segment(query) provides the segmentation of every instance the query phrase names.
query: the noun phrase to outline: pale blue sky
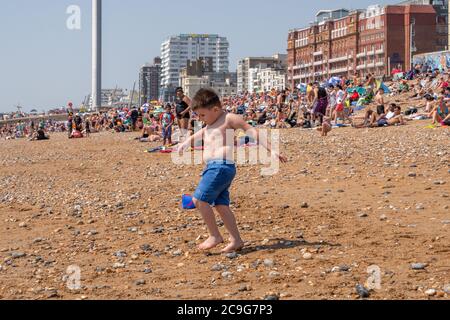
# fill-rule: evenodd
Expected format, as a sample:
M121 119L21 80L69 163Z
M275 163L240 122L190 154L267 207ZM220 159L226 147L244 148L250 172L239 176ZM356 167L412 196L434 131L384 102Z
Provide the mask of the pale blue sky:
M310 1L298 0L265 1L257 0L229 0L225 1L205 0L184 1L180 0L103 0L103 88L123 87L129 89L138 78L139 67L160 54L160 45L168 36L183 33L216 33L227 37L230 43L230 67L235 70L238 59L246 56L267 55L286 51L288 30L305 26L311 21L318 10L344 7L349 9L364 8L371 4L382 4L395 3L395 0L337 0L332 2L321 0ZM36 108L40 110L63 106L72 100L76 106L89 94L91 85L91 0L1 0L0 23L0 112L13 111L16 104L20 103L26 111ZM71 31L66 28L66 8L71 5L77 5L81 7L82 20L81 31Z

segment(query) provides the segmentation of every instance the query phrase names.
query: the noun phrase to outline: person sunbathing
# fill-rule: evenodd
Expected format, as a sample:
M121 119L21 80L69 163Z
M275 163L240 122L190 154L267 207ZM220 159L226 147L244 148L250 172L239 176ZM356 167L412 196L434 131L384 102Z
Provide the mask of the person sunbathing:
M444 121L449 114L449 110L447 105L443 96L439 96L438 102L428 116L433 119L433 125L438 124Z
M405 125L406 123L406 121L404 117L401 112L401 108L400 106L396 106L395 109L394 114L391 118L387 120L387 124L390 126L397 125Z
M154 130L153 127L149 126L145 126L142 131L142 135L140 138L136 138L136 140L138 140L141 142L154 142L161 141L161 135Z

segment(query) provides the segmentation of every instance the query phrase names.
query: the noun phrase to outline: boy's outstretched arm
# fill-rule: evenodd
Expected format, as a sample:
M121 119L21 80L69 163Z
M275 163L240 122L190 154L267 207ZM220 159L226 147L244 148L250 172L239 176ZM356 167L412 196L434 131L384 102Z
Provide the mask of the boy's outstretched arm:
M181 153L192 145L192 143L198 140L203 139L204 134L206 130L206 127L201 130L200 130L193 135L192 135L185 141L181 144L180 144L178 148L178 151L181 155Z
M240 130L238 129L244 130L245 134L252 138L260 145L261 145L277 158L283 163L287 163L287 158L284 156L272 151L272 147L270 141L267 139L260 139L260 132L256 129L243 120L240 116L232 114L228 115L231 127L235 130Z

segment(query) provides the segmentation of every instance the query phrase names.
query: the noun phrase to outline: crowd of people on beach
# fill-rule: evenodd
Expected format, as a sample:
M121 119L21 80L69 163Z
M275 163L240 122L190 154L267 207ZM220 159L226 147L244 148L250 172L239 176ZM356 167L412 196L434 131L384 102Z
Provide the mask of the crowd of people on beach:
M386 82L371 75L361 77L356 73L351 79L334 77L325 82L318 82L299 85L296 89L274 90L258 93L245 93L234 96L222 97L223 108L229 113L241 115L245 121L254 127L264 127L274 129L294 128L315 129L325 136L334 128L344 127L365 128L405 125L408 121L430 119L433 126L450 125L450 116L448 106L450 99L450 73L431 70L422 65L417 65L413 70L404 73L395 69L391 81ZM80 114L69 110L66 122L47 120L19 121L14 124L7 124L0 127L0 139L12 139L27 138L31 140L47 140L50 132L67 132L69 138L84 138L95 132L109 131L118 133L140 131L141 135L136 139L145 142L155 142L160 141L171 144L175 126L179 129L180 140L203 126L198 123L198 117L190 108L190 98L184 95L182 88L178 88L176 102L164 104L160 102L160 106L145 105L141 107L114 109L105 112L90 114ZM398 99L400 95L407 96L407 106L402 106Z

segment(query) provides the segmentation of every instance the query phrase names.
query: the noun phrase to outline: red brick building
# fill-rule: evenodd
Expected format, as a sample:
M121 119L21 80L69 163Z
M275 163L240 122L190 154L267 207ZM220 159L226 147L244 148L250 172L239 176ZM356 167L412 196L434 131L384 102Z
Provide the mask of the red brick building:
M291 31L288 38L288 81L293 86L303 83L327 79L333 76L352 76L356 73L363 76L371 73L377 76L389 75L393 68L399 66L404 70L409 69L411 62L411 48L413 48L413 54L435 51L439 49L437 38L437 15L432 5L403 5L401 6L371 6L366 10L349 12L346 16L314 23L308 28Z

